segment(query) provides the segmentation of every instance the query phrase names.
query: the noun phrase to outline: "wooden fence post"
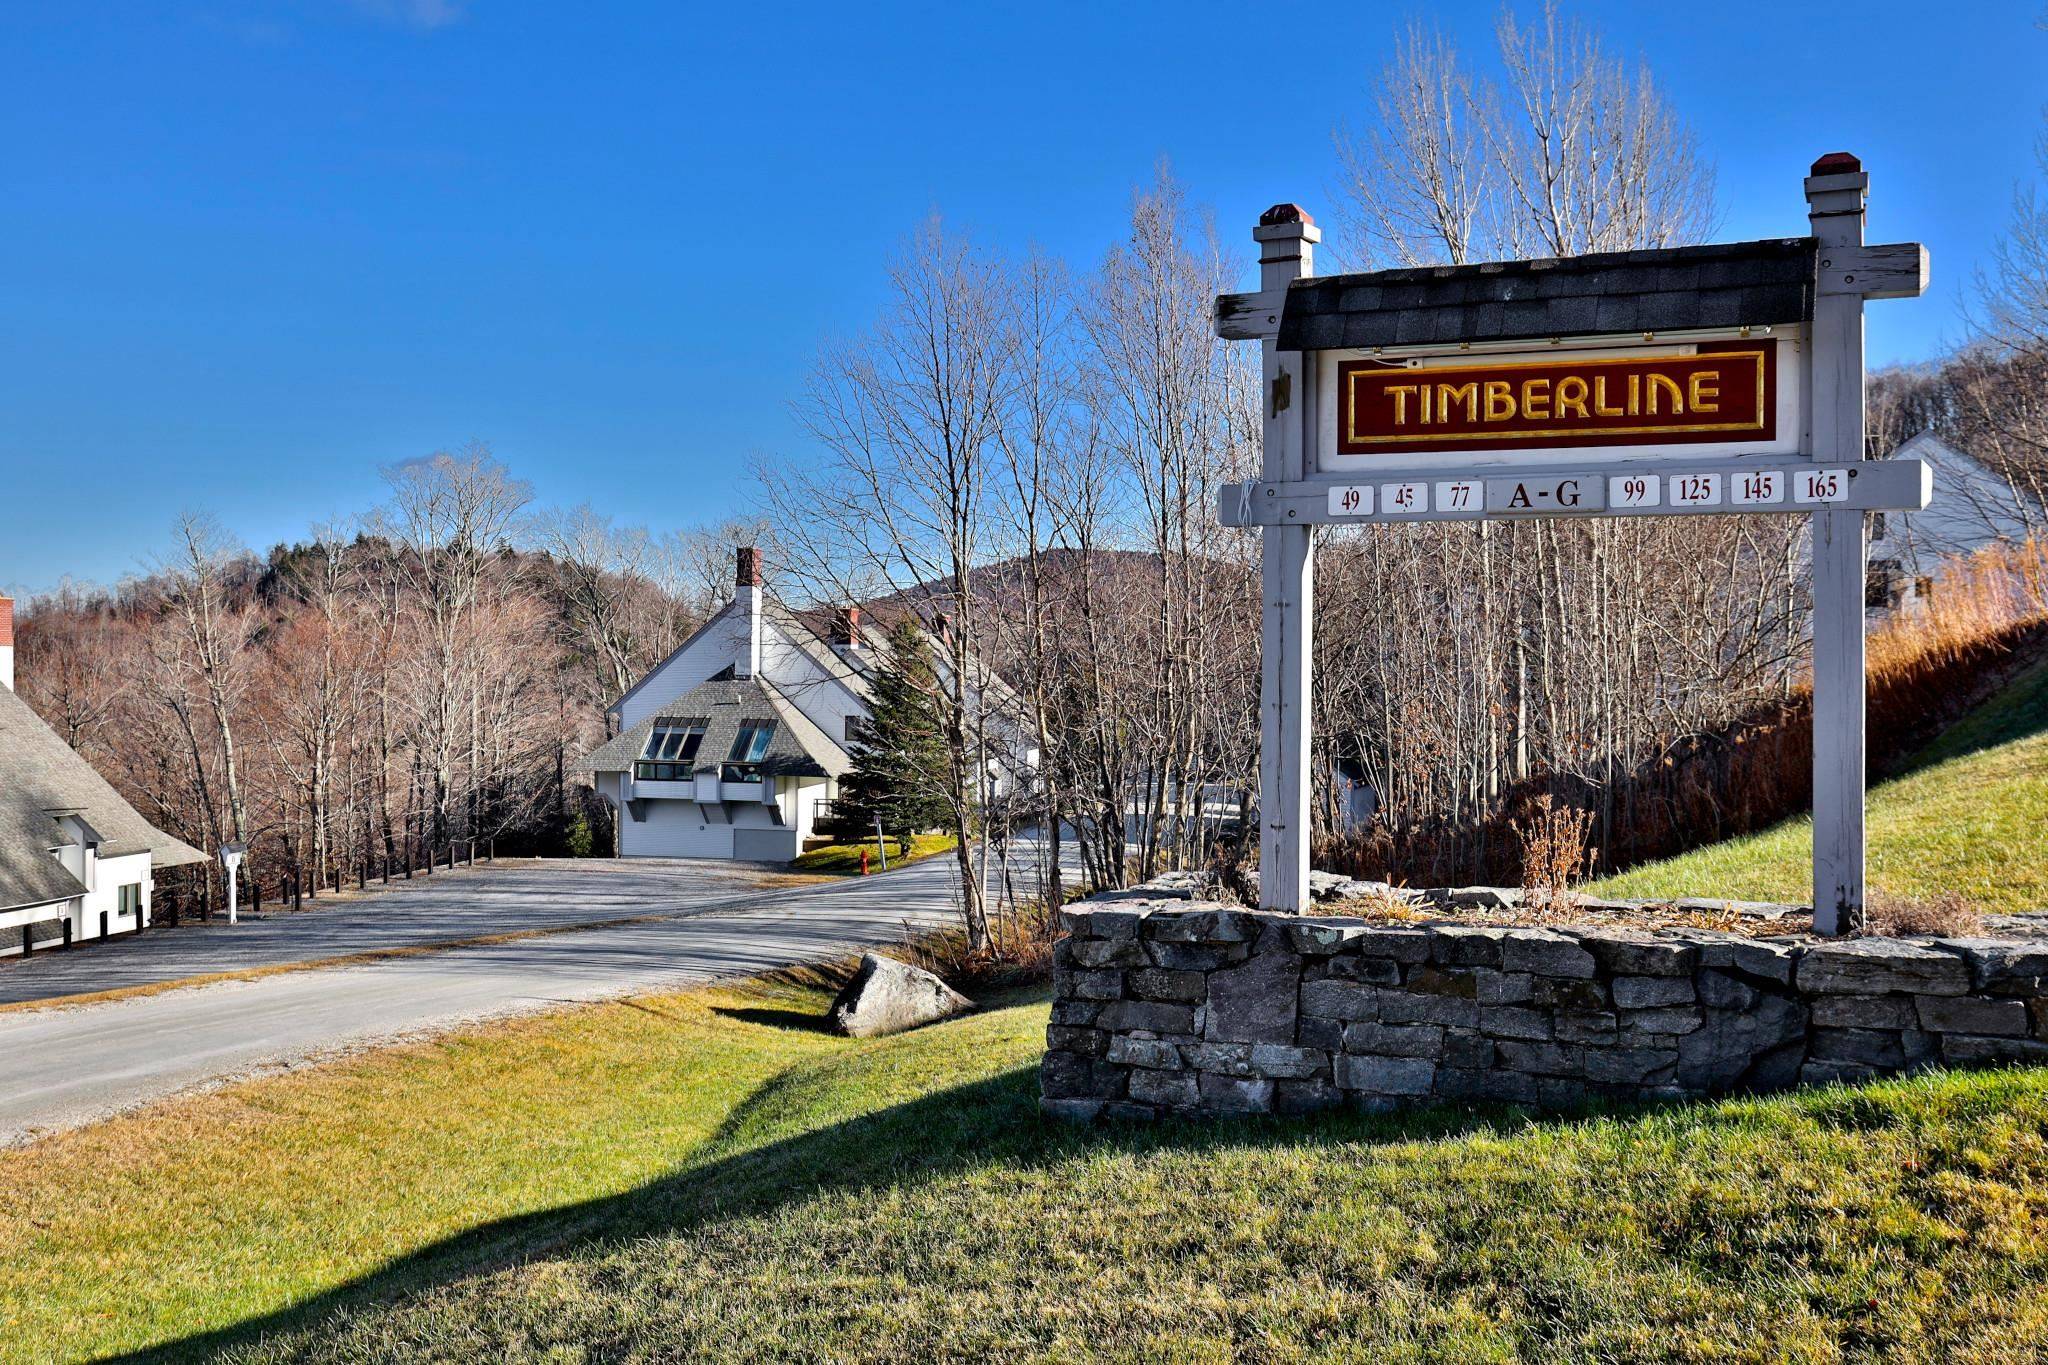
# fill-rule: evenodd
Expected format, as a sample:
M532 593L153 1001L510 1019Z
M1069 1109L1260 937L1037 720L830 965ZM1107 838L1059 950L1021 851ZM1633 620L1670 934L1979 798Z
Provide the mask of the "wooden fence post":
M1853 934L1863 927L1865 891L1866 666L1865 637L1867 550L1864 512L1823 510L1812 515L1813 677L1813 901L1815 930L1824 934ZM1813 458L1819 463L1853 465L1865 455L1865 344L1862 294L1816 291L1811 338ZM1816 161L1804 185L1821 274L1831 270L1830 251L1863 246L1868 178L1855 156L1835 152Z
M1265 908L1294 912L1307 908L1311 785L1308 766L1313 613L1312 529L1306 525L1267 526L1262 533L1262 624L1260 798L1260 904ZM1275 338L1262 341L1263 452L1261 474L1265 481L1294 482L1307 477L1306 441L1315 413L1314 378L1302 352L1280 350ZM1313 249L1321 234L1308 213L1295 204L1281 204L1264 212L1252 234L1260 249L1261 291L1285 290L1292 281L1313 275Z

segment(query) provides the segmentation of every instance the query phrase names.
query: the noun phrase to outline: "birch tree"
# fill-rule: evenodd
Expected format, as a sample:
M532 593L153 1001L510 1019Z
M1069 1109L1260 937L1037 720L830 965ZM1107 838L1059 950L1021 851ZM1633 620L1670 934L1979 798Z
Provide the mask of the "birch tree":
M809 476L765 472L764 488L782 520L812 527L815 534L785 548L802 574L849 599L883 589L921 590L919 607L945 624L934 631L939 711L950 765L946 792L956 838L962 914L971 950L989 947L982 817L988 798L987 719L973 680L982 631L982 603L972 580L983 553L986 518L1015 346L1010 282L1001 262L931 220L911 239L889 270L889 298L882 319L864 335L826 348L812 369L796 412L825 452L824 466Z

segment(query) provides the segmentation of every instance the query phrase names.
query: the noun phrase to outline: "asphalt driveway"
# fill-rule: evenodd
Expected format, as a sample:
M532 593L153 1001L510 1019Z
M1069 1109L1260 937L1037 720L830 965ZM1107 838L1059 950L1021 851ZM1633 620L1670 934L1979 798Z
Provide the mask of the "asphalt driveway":
M246 981L216 983L104 1003L0 1014L0 1145L87 1122L173 1093L370 1044L432 1033L468 1022L658 990L841 956L952 922L953 864L938 858L881 876L791 888L722 884L695 876L701 864L604 860L511 867L436 884L432 892L498 909L476 932L503 931L508 913L526 914L525 928L666 911L670 918L427 953L361 965L314 968ZM335 925L314 939L234 940L233 952L302 952L315 940L331 954L395 944L388 921L377 920L372 943L342 922L353 911L334 906ZM158 936L173 945L121 969L134 977L194 962L178 944L184 930ZM51 963L149 947L148 934L125 944L52 956ZM453 938L443 916L410 916L439 922L434 938ZM226 964L210 957L199 970L220 971Z

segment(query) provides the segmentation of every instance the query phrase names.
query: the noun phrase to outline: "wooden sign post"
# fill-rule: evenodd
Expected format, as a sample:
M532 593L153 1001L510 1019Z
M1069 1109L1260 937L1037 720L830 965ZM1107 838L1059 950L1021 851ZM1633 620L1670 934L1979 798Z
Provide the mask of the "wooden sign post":
M1353 522L1786 513L1813 517L1815 928L1828 934L1860 928L1864 890L1864 514L1926 507L1932 472L1921 460L1864 461L1864 300L1924 293L1928 255L1918 244L1863 245L1866 176L1852 155L1823 156L1806 181L1811 237L1329 277L1312 274L1317 227L1293 204L1268 209L1253 234L1260 247L1261 290L1217 298L1218 335L1261 341L1264 414L1262 479L1224 491L1222 521L1262 529L1261 892L1265 907L1298 912L1307 906L1314 525Z
M1866 523L1863 514L1823 510L1812 518L1813 788L1813 902L1815 930L1829 935L1862 929L1866 867ZM1816 459L1844 465L1862 461L1865 453L1865 347L1863 299L1853 266L1863 246L1867 176L1854 156L1835 154L1817 160L1805 184L1812 234L1816 242L1818 279L1813 320L1813 451Z

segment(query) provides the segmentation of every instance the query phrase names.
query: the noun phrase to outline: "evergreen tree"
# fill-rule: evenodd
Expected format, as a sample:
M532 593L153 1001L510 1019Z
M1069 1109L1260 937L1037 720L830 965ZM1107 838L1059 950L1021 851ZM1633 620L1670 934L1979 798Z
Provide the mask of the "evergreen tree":
M822 833L852 843L873 836L878 818L883 831L907 853L912 835L945 823L951 812L944 793L948 756L935 703L937 680L924 634L908 616L891 631L889 657L871 678L873 697L870 721L849 746L854 766L841 781Z

